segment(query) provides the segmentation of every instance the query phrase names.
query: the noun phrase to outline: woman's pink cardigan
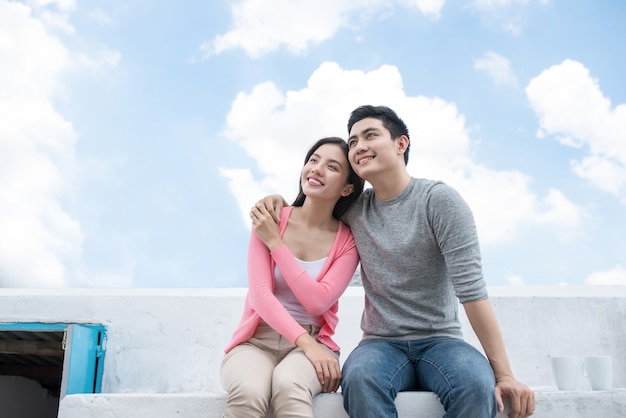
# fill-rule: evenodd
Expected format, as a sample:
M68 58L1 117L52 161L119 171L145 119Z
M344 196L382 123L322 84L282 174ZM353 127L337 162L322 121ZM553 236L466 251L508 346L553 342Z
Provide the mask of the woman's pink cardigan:
M249 241L248 258L248 271L249 287L241 320L224 352L229 352L233 347L251 338L259 324L262 320L295 345L296 339L307 331L295 321L274 294L274 267L278 266L291 290L307 312L314 316L321 316L324 322L320 329L318 337L319 341L334 351L338 351L340 347L332 340L338 320L338 300L349 284L358 263L359 257L350 229L340 221L338 232L319 277L314 280L309 276L285 244L270 252L253 230ZM286 228L293 207L286 207L282 209L279 228L281 237Z

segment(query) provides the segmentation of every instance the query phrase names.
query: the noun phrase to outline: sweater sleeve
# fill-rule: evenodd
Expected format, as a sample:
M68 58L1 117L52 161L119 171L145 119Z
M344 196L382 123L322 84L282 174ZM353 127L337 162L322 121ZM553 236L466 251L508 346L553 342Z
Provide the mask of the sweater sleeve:
M275 296L273 291L274 287L273 268L270 253L267 247L258 237L254 231L252 231L249 243L248 254L248 279L249 285L248 294L251 306L262 319L277 332L295 344L295 340L306 331L303 327L298 324Z
M454 287L456 295L462 303L479 300L487 299L487 290L483 276L479 242L472 212L467 204L456 190L440 182L432 188L429 203L430 221L447 268L449 277Z
M288 247L284 244L273 250L271 254L290 288L303 307L312 315L320 315L327 311L341 296L349 284L358 264L359 257L353 237L348 227L341 223L338 232L323 270L317 280L313 280L293 255Z

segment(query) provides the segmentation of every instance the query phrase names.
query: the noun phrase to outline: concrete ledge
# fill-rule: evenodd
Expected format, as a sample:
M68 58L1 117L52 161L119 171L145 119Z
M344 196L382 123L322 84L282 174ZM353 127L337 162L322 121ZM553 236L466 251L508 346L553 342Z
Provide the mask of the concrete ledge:
M59 418L155 418L186 417L219 418L225 402L218 376L223 352L240 318L247 288L227 289L0 289L0 318L3 323L32 322L105 325L107 332L102 388L103 395L69 395L60 401ZM619 388L626 388L626 333L623 326L626 313L626 286L585 286L574 288L490 288L490 300L498 318L514 374L522 382L538 390L536 417L595 417L626 418L626 389L593 393L587 378L580 378L577 392L559 392L551 385L553 380L550 357L562 355L588 356L608 355L613 357L613 386ZM360 322L364 299L362 287L349 287L341 298L340 320L335 339L342 348L340 362L345 359L361 338ZM444 414L439 403L432 393L407 392L398 396L397 405L401 418L440 417ZM340 395L323 395L315 399L316 418L346 418ZM461 308L460 319L466 341L480 350L480 345Z
M225 400L225 393L189 394L134 394L103 394L69 395L61 400L58 418L154 418L159 417L168 418L173 417L196 418L221 418ZM551 388L543 388L535 391L537 406L534 418L622 418L626 416L626 389L617 389L609 391L558 391ZM396 401L400 418L440 418L444 412L436 396L430 392L401 392ZM341 394L321 394L316 397L314 405L316 418L348 418L343 409ZM508 409L504 413L498 414L498 418L506 418ZM268 414L268 418L273 418L273 414Z

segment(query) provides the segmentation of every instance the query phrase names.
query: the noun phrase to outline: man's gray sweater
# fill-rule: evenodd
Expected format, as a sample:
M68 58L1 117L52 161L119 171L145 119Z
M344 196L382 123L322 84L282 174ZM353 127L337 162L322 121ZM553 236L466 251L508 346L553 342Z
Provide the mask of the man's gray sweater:
M377 200L372 189L366 190L344 216L344 221L351 227L361 259L361 277L365 293L365 306L361 322L364 340L379 338L403 340L414 340L437 336L463 337L457 313L458 299L462 303L486 299L488 295L482 273L480 250L474 219L470 209L458 192L442 182L412 178L405 190L397 196L388 200Z

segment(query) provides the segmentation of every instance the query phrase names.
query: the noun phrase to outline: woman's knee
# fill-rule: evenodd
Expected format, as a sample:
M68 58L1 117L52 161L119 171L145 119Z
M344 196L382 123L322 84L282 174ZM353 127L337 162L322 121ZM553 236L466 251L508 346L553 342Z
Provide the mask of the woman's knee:
M270 401L276 417L293 416L312 416L313 404L313 396L321 391L321 386L315 377L313 382L308 382L299 375L297 370L293 370L290 376L284 373L275 374L272 383L272 396Z
M224 413L224 417L239 417L243 416L252 417L264 417L269 407L271 395L270 390L245 382L239 382L230 386L227 397Z
M257 381L245 379L232 384L228 389L229 397L247 399L254 399L259 401L257 402L267 402L271 396L271 390L269 385L262 385Z

